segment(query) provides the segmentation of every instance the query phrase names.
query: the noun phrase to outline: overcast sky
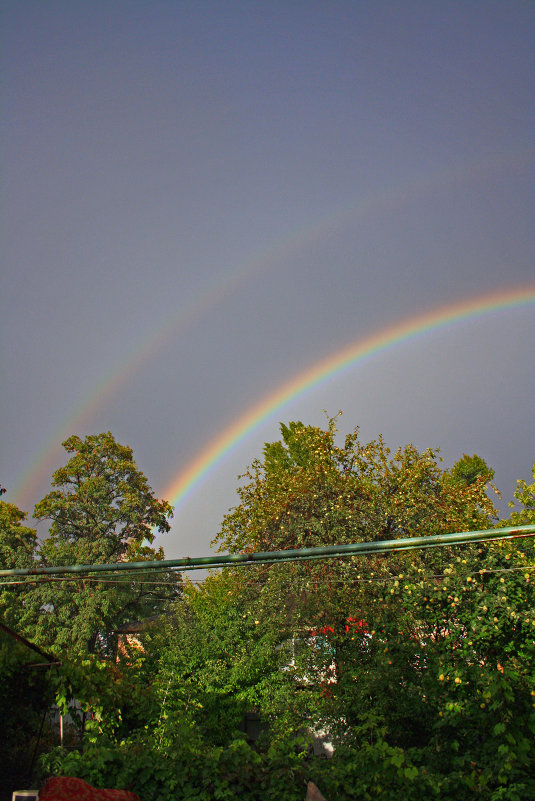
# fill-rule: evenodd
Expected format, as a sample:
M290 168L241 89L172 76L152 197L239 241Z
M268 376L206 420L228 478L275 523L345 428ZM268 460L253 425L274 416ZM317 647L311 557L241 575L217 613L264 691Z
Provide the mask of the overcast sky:
M281 386L348 345L429 312L496 293L535 291L533 42L535 6L528 2L326 2L216 2L3 0L2 11L1 161L2 165L2 392L0 481L9 499L28 511L49 490L52 471L65 461L60 442L68 436L110 430L121 443L127 444L160 496L222 432ZM319 425L342 408L341 431L360 426L363 440L383 433L390 445L441 446L445 467L467 452L481 454L494 469L505 499L511 498L517 477L529 478L535 455L535 303L477 315L383 351L283 406L251 431L177 507L171 533L160 539L168 557L206 554L224 512L236 502L237 477L268 442L278 438L278 422L296 419Z

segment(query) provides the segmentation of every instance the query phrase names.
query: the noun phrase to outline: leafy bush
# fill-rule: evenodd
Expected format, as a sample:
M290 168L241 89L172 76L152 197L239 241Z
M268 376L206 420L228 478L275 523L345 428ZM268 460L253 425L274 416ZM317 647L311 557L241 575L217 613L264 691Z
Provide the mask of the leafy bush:
M303 755L294 748L283 752L279 748L260 755L242 740L235 740L227 748L211 747L201 750L191 750L187 744L171 753L165 753L154 746L130 743L114 746L101 742L87 744L83 752L69 752L59 749L50 753L42 760L43 768L56 775L77 776L98 787L131 789L139 795L143 801L174 801L178 798L188 801L233 801L237 798L247 801L273 800L283 798L289 801L302 801L308 768Z

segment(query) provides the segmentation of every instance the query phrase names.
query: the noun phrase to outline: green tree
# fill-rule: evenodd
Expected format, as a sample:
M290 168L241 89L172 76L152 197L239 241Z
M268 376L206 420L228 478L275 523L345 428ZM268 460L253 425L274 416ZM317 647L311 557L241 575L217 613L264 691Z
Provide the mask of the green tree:
M282 441L264 445L264 460L256 460L241 478L246 480L238 489L241 503L226 516L214 543L222 550L239 551L268 550L404 537L467 530L495 518L496 512L485 491L492 473L478 457L465 457L449 473L440 468L438 451L430 448L420 454L412 444L397 450L393 456L381 437L366 444L360 442L358 429L347 435L342 448L336 444L336 419L330 419L326 430L296 422L281 426ZM469 481L464 478L464 462L477 460L477 467L469 471Z
M381 438L362 444L356 429L338 446L336 420L330 419L326 430L297 423L281 426L282 441L264 445L263 460L256 460L243 477L245 481L238 490L241 503L229 512L215 541L222 550L239 551L270 550L429 535L488 527L497 514L486 491L492 472L480 457L464 457L449 471L441 469L437 450L419 451L411 444L392 453ZM440 573L442 563L453 552L449 550L338 560L330 560L250 569L246 572L251 588L255 587L255 615L266 625L277 626L281 641L293 642L295 657L295 678L306 677L306 692L300 694L311 706L293 710L295 726L302 726L308 716L333 732L341 720L347 736L347 727L357 729L382 716L378 705L363 704L358 687L375 697L387 698L397 713L389 715L392 727L405 732L405 739L420 742L425 722L414 711L421 696L417 669L405 679L414 690L401 696L389 670L384 688L370 685L372 676L379 683L386 674L376 671L372 657L379 640L364 634L380 625L408 631L396 608L380 599L377 589L407 573L408 565L430 574ZM397 646L409 665L419 661L415 623L410 636Z
M475 484L481 477L486 482L491 482L494 476L494 471L488 467L486 463L482 458L475 454L471 457L463 453L463 457L456 462L450 472L451 479L460 486L469 486Z
M509 506L516 510L512 512L509 522L505 520L504 525L526 525L535 524L535 462L532 469L533 483L529 484L524 480L518 480L516 489L514 493L514 501L510 502ZM520 504L520 510L514 508Z
M314 778L327 797L348 801L356 797L496 801L526 801L535 795L531 754L535 723L533 552L531 539L354 558L227 569L209 577L199 589L189 584L163 624L147 632L139 685L147 690L144 723L128 738L119 719L111 726L102 725L84 755L69 755L65 765L90 779L106 768L106 781L152 782L146 798L203 797L282 797L285 786L273 793L273 775L290 786L297 776ZM441 469L436 451L419 452L411 445L390 454L381 438L362 445L355 431L338 447L334 422L325 431L296 422L282 427L282 441L265 446L263 457L252 465L240 490L241 504L228 513L216 541L223 550L243 551L422 535L489 527L497 517L487 493L492 472L480 457L464 455L450 471ZM303 761L291 737L327 731L338 746L333 760ZM266 752L253 752L242 743L238 725L244 712L256 709L269 725ZM531 487L520 482L517 496L530 523L533 494ZM98 700L105 694L97 681L91 693ZM294 787L296 799L304 794L301 787Z
M496 513L486 491L491 472L481 459L467 482L458 480L463 468L456 466L450 471L441 470L437 450L429 449L421 453L411 444L392 454L381 437L368 443L360 443L358 428L347 435L341 446L336 443L336 419L330 419L325 430L298 422L281 426L282 440L264 446L263 460L255 460L243 477L245 481L238 489L241 503L224 518L221 530L214 541L222 550L239 551L273 550L427 535L477 529L489 525ZM344 632L348 617L362 619L368 605L361 582L368 576L381 581L402 570L397 566L402 557L378 557L365 560L335 560L288 565L284 568L249 572L252 579L265 589L265 619L276 609L284 616L289 632L300 627L320 628L327 625ZM430 568L440 557L436 554L427 553L418 558ZM261 604L264 592L261 588L258 597Z
M174 605L173 614L167 619L167 631L157 633L151 649L157 648L160 655L156 685L163 705L157 735L167 747L182 737L187 729L190 741L218 746L227 745L231 739L245 739L243 728L245 713L260 709L267 711L275 706L285 708L288 699L285 693L286 677L283 671L285 659L279 650L280 634L255 616L258 606L244 576L226 570L222 574L209 576L200 587L186 583L183 597Z
M163 559L163 550L156 551L145 542L152 543L155 529L161 532L168 531L172 508L167 502L156 498L145 476L134 461L131 449L116 442L110 432L81 438L75 435L63 443L67 452L72 455L66 465L55 472L52 481L55 488L35 506L34 518L51 520L49 532L40 550L42 563L50 565L113 563L128 560ZM121 574L99 580L98 575L77 580L46 582L38 586L32 596L35 619L35 635L39 641L54 649L113 656L117 629L122 623L159 613L179 591L180 585L175 575L169 575L166 587Z
M531 798L535 790L530 759L532 737L535 729L533 620L535 616L535 600L531 584L532 544L527 541L482 544L477 548L459 547L444 555L440 572L424 570L415 560L407 560L404 572L392 581L375 585L369 618L373 634L350 664L353 689L346 697L352 700L355 721L375 723L375 734L394 746L412 750L419 763L436 776L444 798Z
M37 539L35 530L22 524L28 515L13 504L0 501L0 564L3 569L31 567L34 561Z
M0 501L0 564L3 569L22 568L28 568L35 565L37 538L35 530L23 524L27 515L13 504ZM16 628L23 622L26 616L26 608L24 604L24 599L26 595L26 588L18 582L5 580L4 586L0 586L0 618L7 624Z
M500 543L396 554L361 560L338 560L251 570L248 579L258 585L257 617L276 620L287 636L303 643L301 662L308 686L321 688L319 695L310 694L309 720L331 732L336 742L351 745L360 776L364 776L362 753L369 764L390 763L407 779L420 777L420 766L432 780L440 798L532 798L534 789L529 758L531 738L535 732L533 654L534 597L531 588L532 546ZM341 447L336 446L334 422L326 431L296 423L281 427L283 441L264 446L264 458L253 463L239 492L242 503L228 514L216 542L232 550L265 550L340 542L387 539L491 527L497 516L488 494L492 472L480 457L464 455L450 470L441 470L435 450L420 452L410 445L391 455L381 438L362 446L355 431ZM511 518L514 525L533 521L534 487L520 481L514 497L524 507ZM370 792L374 781L369 776L360 792Z

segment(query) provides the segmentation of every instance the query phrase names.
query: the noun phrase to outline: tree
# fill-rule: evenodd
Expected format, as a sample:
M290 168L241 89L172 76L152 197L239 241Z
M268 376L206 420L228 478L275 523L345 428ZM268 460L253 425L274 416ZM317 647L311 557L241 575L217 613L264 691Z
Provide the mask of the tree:
M503 525L524 525L535 524L535 462L532 469L533 484L529 484L524 480L518 480L516 489L514 493L515 500L508 505L515 510L512 513L509 521L505 521ZM519 511L514 508L518 503L521 507Z
M360 443L358 428L347 435L341 447L336 442L336 419L329 419L326 431L299 422L281 426L282 441L264 445L264 460L255 460L243 477L245 482L238 490L241 503L228 513L214 542L223 550L238 551L273 550L427 535L471 530L487 526L497 513L485 491L491 472L481 459L469 481L459 481L460 467L447 472L440 468L438 452L430 448L421 453L411 444L392 454L381 437L368 443ZM250 571L250 575L262 585L268 580L265 615L276 605L283 611L290 630L298 624L318 629L327 624L343 632L348 617L363 618L362 609L367 605L359 584L367 575L379 581L402 571L403 556L379 557L361 561L335 560L289 565L279 570ZM437 554L427 553L418 558L430 567L440 558ZM356 564L360 575L355 580Z
M24 525L26 514L13 504L0 501L0 564L4 569L21 568L28 568L35 565L37 537L35 530ZM23 601L25 594L25 588L18 583L10 587L7 581L4 586L0 588L0 618L8 625L17 627L25 617L26 611Z
M381 437L366 444L360 443L358 429L347 435L343 447L336 445L336 419L330 419L326 430L296 422L281 426L282 441L264 445L264 460L255 460L243 476L247 482L238 488L241 503L226 516L214 542L222 551L267 550L415 536L471 529L494 518L496 512L485 491L491 472L479 457L465 457L449 473L440 469L438 451L430 448L420 454L412 444L398 449L393 456ZM478 461L475 469L470 470L469 480L462 479L465 459Z
M497 514L486 492L492 472L480 457L463 457L450 471L441 469L437 450L430 449L420 452L410 444L392 454L382 438L361 444L358 429L347 435L342 445L336 443L336 420L330 419L325 430L298 422L281 426L282 441L264 445L263 460L256 460L243 477L246 481L238 490L242 502L229 512L215 541L222 549L233 551L271 550L438 534L488 527ZM321 686L329 674L337 680L331 687L324 686L324 695L332 695L334 704L316 704L315 717L325 715L326 726L343 719L345 725L362 725L362 706L355 691L355 664L371 677L369 632L378 625L377 615L394 630L400 627L398 610L380 600L376 590L406 574L410 567L431 574L440 573L442 563L453 554L452 548L414 553L283 565L248 570L249 581L257 585L256 616L265 622L276 619L281 638L315 645L301 650L302 669ZM409 662L413 660L417 635L401 644ZM414 739L418 739L419 716L413 715ZM407 694L400 721L407 717ZM396 690L392 683L392 704L396 707ZM357 621L364 621L359 631L354 627Z
M155 528L160 532L168 531L172 507L165 501L156 499L146 478L134 461L131 449L116 442L110 432L84 437L72 436L63 443L67 452L73 454L65 466L54 472L52 483L55 488L35 506L34 518L51 520L49 532L40 550L43 564L52 565L114 563L128 560L163 559L163 550L156 551L145 543L153 543ZM113 655L117 627L124 622L159 612L180 591L176 576L168 576L167 587L155 587L140 579L118 574L105 580L87 577L65 581L52 581L39 585L34 594L35 631L37 639L51 648Z
M22 524L27 515L13 504L0 501L0 564L4 569L31 567L34 560L36 545L36 531Z
M532 798L535 791L530 755L535 719L533 708L534 664L533 622L535 614L535 599L531 583L532 545L503 541L444 553L440 572L429 573L415 560L408 561L404 573L388 583L375 585L369 618L373 635L351 663L352 694L355 719L375 723L375 734L396 747L409 748L430 773L435 773L443 798Z
M327 797L347 801L356 797L460 799L527 801L535 795L531 753L535 722L533 550L529 540L413 551L379 556L233 568L211 575L199 589L188 584L163 624L146 633L147 654L140 670L146 716L127 737L119 717L107 731L104 724L82 755L69 755L62 766L87 777L106 768L108 778L147 788L146 798L203 797L293 797L291 786L297 776L313 778ZM282 427L282 441L265 445L263 459L254 462L240 491L241 505L230 511L216 540L222 549L242 551L412 536L490 527L496 514L487 493L492 472L478 456L463 456L451 470L442 470L435 450L420 452L410 445L391 455L381 438L361 445L356 430L338 447L334 420L325 431L295 422ZM327 730L338 747L332 760L304 760L291 735ZM256 709L269 725L267 752L247 750L237 729L242 713ZM517 498L530 516L534 492L521 482ZM273 775L290 787L274 789ZM96 682L98 700L105 685ZM303 788L293 787L297 799Z
M462 458L456 462L450 472L451 480L461 486L471 486L481 478L486 482L491 482L494 476L494 471L490 469L482 458L475 454L471 457L464 453Z
M286 692L288 681L283 669L285 658L279 649L280 633L255 616L258 610L255 598L243 576L232 571L224 571L206 578L201 587L186 583L183 597L176 602L167 623L166 630L155 632L151 650L157 647L159 654L158 676L153 686L158 687L162 705L158 735L167 747L185 738L206 745L224 746L234 739L246 739L243 730L245 713L262 708L265 713L273 709L284 710L290 699Z
M249 571L249 582L258 584L256 614L261 621L277 620L283 633L305 643L307 685L322 688L318 698L310 693L309 719L329 730L338 743L350 744L360 771L366 763L393 762L405 775L417 777L422 765L441 798L531 798L535 789L531 775L529 744L535 727L533 708L533 627L535 604L531 586L532 546L501 543L400 553L373 558L290 564ZM265 550L352 541L390 539L490 527L497 515L487 494L492 472L480 457L464 455L449 471L440 469L436 450L418 451L410 444L391 456L381 438L362 446L355 430L339 448L333 420L326 431L296 423L281 427L282 441L264 447L264 458L253 463L240 490L241 504L228 513L216 542L231 550ZM515 496L524 508L511 518L514 525L533 521L534 488L520 481Z

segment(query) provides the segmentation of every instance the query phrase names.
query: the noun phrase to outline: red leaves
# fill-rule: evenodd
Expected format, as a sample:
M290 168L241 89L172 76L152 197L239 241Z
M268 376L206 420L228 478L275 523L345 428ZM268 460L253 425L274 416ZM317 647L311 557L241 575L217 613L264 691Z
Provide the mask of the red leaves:
M345 633L353 632L357 631L363 634L368 633L365 620L363 619L358 619L354 617L348 617L346 621L344 629ZM312 632L313 637L321 634L326 635L335 634L335 625L327 625Z

